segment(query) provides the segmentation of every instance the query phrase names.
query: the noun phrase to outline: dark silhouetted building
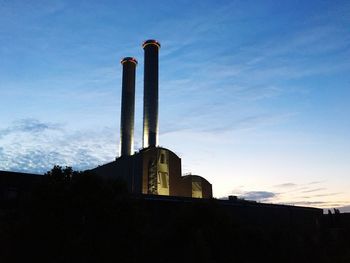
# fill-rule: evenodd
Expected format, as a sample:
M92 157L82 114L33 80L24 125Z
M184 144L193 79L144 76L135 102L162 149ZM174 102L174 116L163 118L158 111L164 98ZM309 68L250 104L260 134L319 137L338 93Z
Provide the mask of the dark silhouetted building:
M42 181L45 177L42 175L25 173L17 172L4 171L0 171L0 207L2 207L2 203L13 202L20 198L24 198L29 195L35 186Z

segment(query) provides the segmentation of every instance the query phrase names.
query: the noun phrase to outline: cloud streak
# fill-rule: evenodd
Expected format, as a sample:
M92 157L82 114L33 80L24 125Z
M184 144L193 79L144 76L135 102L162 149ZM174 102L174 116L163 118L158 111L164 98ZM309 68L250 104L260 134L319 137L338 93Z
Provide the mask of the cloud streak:
M35 134L43 132L47 130L56 130L60 129L60 125L58 124L46 122L42 122L36 119L31 118L28 118L19 120L13 122L12 125L6 128L2 129L0 129L0 138L7 135L20 132L23 133L28 133Z
M275 198L278 194L278 193L266 191L247 191L240 195L239 197L244 199L257 201L262 202L266 202L271 200Z
M275 187L280 188L292 188L298 186L297 184L293 183L285 183L281 184L275 185Z
M301 191L303 193L310 193L322 191L327 189L325 188L315 188L317 189L313 189Z

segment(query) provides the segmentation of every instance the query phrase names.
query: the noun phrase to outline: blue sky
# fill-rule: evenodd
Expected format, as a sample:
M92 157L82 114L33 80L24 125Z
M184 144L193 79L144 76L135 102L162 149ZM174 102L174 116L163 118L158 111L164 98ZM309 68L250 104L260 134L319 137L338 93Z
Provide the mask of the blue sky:
M0 1L0 169L43 173L55 164L72 166L76 169L86 169L113 160L117 154L119 139L121 72L120 58L131 55L138 59L136 97L135 150L141 147L142 117L143 55L141 44L145 39L154 38L161 42L160 61L160 145L173 150L182 158L184 173L190 172L204 176L213 184L214 195L218 198L232 194L267 202L314 206L326 208L350 205L350 117L350 58L350 1L97 1Z

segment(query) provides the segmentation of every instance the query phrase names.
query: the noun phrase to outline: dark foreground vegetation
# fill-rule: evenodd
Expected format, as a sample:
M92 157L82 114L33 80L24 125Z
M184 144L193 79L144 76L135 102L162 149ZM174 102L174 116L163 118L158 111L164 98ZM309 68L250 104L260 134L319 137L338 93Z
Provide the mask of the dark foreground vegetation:
M122 181L107 181L87 172L75 172L70 168L63 168L56 166L48 174L47 178L41 182L29 196L22 198L1 214L0 227L0 262L126 262L277 262L339 262L350 263L350 230L349 221L339 220L339 214L325 216L316 232L310 232L294 229L237 224L232 216L215 202L196 202L185 205L155 204L146 200L129 196Z

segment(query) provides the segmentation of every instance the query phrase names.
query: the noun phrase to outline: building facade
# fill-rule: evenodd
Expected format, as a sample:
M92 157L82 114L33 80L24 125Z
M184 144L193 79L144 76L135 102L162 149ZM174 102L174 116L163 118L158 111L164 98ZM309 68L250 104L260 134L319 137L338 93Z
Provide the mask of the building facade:
M149 147L141 150L133 155L127 156L121 156L114 161L97 167L91 170L93 172L105 178L122 178L127 184L129 192L136 194L144 194L170 196L178 196L198 198L212 198L212 185L202 177L197 175L190 175L182 176L181 165L181 159L175 153L168 149L160 147Z

